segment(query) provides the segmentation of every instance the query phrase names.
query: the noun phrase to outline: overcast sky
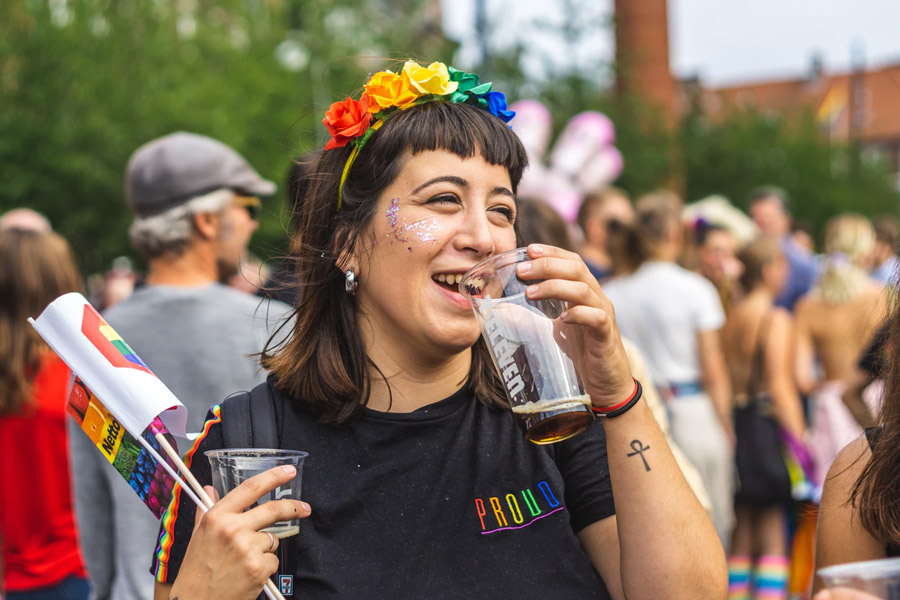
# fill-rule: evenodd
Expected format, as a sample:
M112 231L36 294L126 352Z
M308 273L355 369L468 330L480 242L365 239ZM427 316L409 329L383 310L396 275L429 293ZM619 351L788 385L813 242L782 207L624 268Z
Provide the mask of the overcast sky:
M698 74L706 84L718 85L779 77L797 77L808 72L813 54L821 54L826 71L845 70L849 67L854 44L870 66L900 61L900 0L669 0L670 59L673 71L680 77ZM534 69L542 69L540 57L549 57L558 66L574 64L586 66L601 60L612 60L613 42L611 29L603 25L611 16L613 0L486 0L492 29L490 40L498 47L525 39L533 50L528 60ZM473 32L475 0L442 0L445 27L449 35L464 42L459 61L468 67L478 58L478 51ZM567 1L583 8L579 21L596 27L597 34L586 35L576 48L566 43L566 38L551 31Z

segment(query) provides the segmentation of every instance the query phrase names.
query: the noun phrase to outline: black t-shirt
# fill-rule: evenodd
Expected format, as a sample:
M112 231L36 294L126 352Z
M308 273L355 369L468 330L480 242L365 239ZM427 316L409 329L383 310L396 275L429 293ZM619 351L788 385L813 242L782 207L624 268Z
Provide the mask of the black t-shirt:
M411 413L386 413L369 410L352 424L341 426L324 425L276 391L275 402L281 448L309 452L302 475L302 498L312 506L312 516L300 521L300 534L293 538L296 552L293 568L281 567L278 580L296 598L342 597L347 598L608 598L608 592L574 534L586 526L614 514L603 427L595 422L584 434L547 447L526 442L508 414L485 407L465 388L451 396ZM185 494L177 493L162 522L160 541L152 569L158 580L172 583L176 576L193 528L195 508ZM202 452L223 447L218 405L189 455L189 466L201 484L210 484L210 466Z

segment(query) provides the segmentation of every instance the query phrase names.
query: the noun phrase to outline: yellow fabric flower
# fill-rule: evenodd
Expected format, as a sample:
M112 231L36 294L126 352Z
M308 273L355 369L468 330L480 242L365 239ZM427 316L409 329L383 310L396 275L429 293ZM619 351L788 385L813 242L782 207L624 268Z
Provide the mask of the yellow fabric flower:
M387 108L394 107L407 108L413 104L418 97L422 95L418 90L412 87L409 79L394 73L389 70L385 70L374 74L364 86L365 90L369 97L368 112L376 113Z
M422 94L431 94L440 96L450 94L456 91L458 87L458 82L450 80L450 75L447 67L444 63L434 62L427 67L423 67L413 61L406 61L402 73L410 82L413 88L417 90Z

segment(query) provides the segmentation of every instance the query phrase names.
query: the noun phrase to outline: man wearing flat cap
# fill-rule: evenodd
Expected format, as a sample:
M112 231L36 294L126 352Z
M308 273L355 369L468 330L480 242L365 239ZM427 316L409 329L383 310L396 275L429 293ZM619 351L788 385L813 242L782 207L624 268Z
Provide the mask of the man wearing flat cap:
M262 197L273 195L277 187L260 176L234 149L208 137L178 131L138 147L128 163L125 184L127 201L136 218L130 230L131 243L148 260L147 284L103 313L108 322L189 409L188 431L200 431L210 407L237 391L248 390L265 379L256 355L290 311L286 305L259 299L219 283L237 272L257 222ZM82 431L70 432L77 515L86 560L96 599L152 600L154 581L148 570L160 525ZM183 454L191 446L187 440L178 438L179 451Z

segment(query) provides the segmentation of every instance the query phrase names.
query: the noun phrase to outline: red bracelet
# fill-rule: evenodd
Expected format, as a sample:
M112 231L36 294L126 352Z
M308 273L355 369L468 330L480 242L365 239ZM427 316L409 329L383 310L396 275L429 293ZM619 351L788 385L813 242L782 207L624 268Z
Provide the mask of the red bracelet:
M602 408L596 407L592 405L591 409L595 414L602 415L613 412L622 408L629 404L634 399L638 392L639 384L637 380L633 377L634 387L632 394L624 401L616 405Z

